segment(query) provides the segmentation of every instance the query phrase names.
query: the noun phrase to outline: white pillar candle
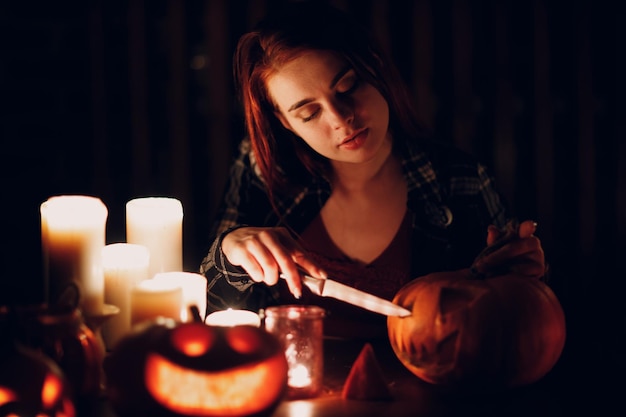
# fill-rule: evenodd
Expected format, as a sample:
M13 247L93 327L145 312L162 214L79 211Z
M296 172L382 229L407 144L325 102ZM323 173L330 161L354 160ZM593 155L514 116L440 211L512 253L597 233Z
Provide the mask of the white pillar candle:
M131 289L131 327L136 325L144 321L151 320L161 317L170 318L180 322L180 313L182 305L182 287L163 281L157 281L153 279L148 279L140 282Z
M149 274L152 278L156 273L183 270L182 229L183 211L181 202L177 199L164 197L146 197L129 200L126 205L126 225L127 243L137 244L146 246L150 253L150 265Z
M183 304L181 311L181 321L185 322L193 320L189 313L190 307L196 305L203 320L206 313L206 302L207 280L203 275L197 273L187 272L181 272L171 271L156 274L153 279L171 283L171 284L180 286L182 288Z
M40 205L42 249L44 260L44 274L46 282L48 303L56 307L79 307L87 317L101 314L104 306L104 280L102 266L102 250L105 245L105 235L108 210L99 198L79 195L63 195L52 197Z
M260 316L255 312L247 310L237 310L228 308L228 309L214 312L208 315L205 320L205 324L215 326L229 327L241 325L252 325L250 326L260 327L261 321Z
M107 245L103 248L102 257L105 285L105 303L117 306L120 311L103 325L103 337L106 347L110 349L123 337L127 335L131 328L131 289L140 282L149 278L149 251L145 246L125 243L115 243Z

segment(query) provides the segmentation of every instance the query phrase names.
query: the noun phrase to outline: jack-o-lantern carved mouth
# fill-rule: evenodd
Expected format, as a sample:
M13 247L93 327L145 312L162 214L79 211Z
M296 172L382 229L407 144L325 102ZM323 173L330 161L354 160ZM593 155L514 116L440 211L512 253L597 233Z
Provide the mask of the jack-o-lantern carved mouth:
M166 408L189 415L212 413L218 413L225 416L232 415L241 415L242 409L249 409L250 414L264 410L281 392L264 392L268 389L281 389L277 385L265 383L275 370L280 368L280 358L271 358L253 365L242 366L241 372L236 368L218 372L206 372L185 368L173 363L161 355L152 352L146 359L145 371L145 380L146 388L153 398ZM257 394L263 392L262 396Z
M439 292L437 307L438 311L434 318L432 336L423 340L418 349L413 349L410 354L414 365L425 367L449 367L455 365L459 351L460 324L464 323L467 314L473 303L485 293L485 289L475 288L460 288L442 287Z

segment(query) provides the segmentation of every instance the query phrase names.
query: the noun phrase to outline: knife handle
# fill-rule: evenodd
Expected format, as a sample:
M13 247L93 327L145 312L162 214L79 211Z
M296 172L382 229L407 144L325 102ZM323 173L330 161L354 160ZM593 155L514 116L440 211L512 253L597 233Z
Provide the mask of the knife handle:
M301 274L301 280L303 284L307 287L315 294L321 296L323 291L324 283L324 279L320 278L316 278L311 276L307 274L300 270ZM286 279L286 276L282 273L280 273L279 276L282 279Z

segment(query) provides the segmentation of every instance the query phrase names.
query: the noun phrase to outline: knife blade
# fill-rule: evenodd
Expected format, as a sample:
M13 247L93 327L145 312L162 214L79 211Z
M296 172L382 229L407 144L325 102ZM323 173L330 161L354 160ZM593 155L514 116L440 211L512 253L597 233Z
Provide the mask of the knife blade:
M316 278L305 274L301 274L302 283L308 287L313 293L319 296L334 298L371 311L388 316L393 316L406 317L412 314L410 311L390 301L330 279ZM284 279L286 277L282 274L279 276Z

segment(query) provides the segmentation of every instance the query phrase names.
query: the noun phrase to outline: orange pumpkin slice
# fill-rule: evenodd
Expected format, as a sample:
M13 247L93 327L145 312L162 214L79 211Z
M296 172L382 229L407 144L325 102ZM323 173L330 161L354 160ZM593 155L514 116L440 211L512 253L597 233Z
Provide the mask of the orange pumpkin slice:
M376 358L372 347L370 343L366 343L352 366L349 374L343 387L342 394L342 399L360 400L383 401L392 399L392 395L383 374L382 368Z

